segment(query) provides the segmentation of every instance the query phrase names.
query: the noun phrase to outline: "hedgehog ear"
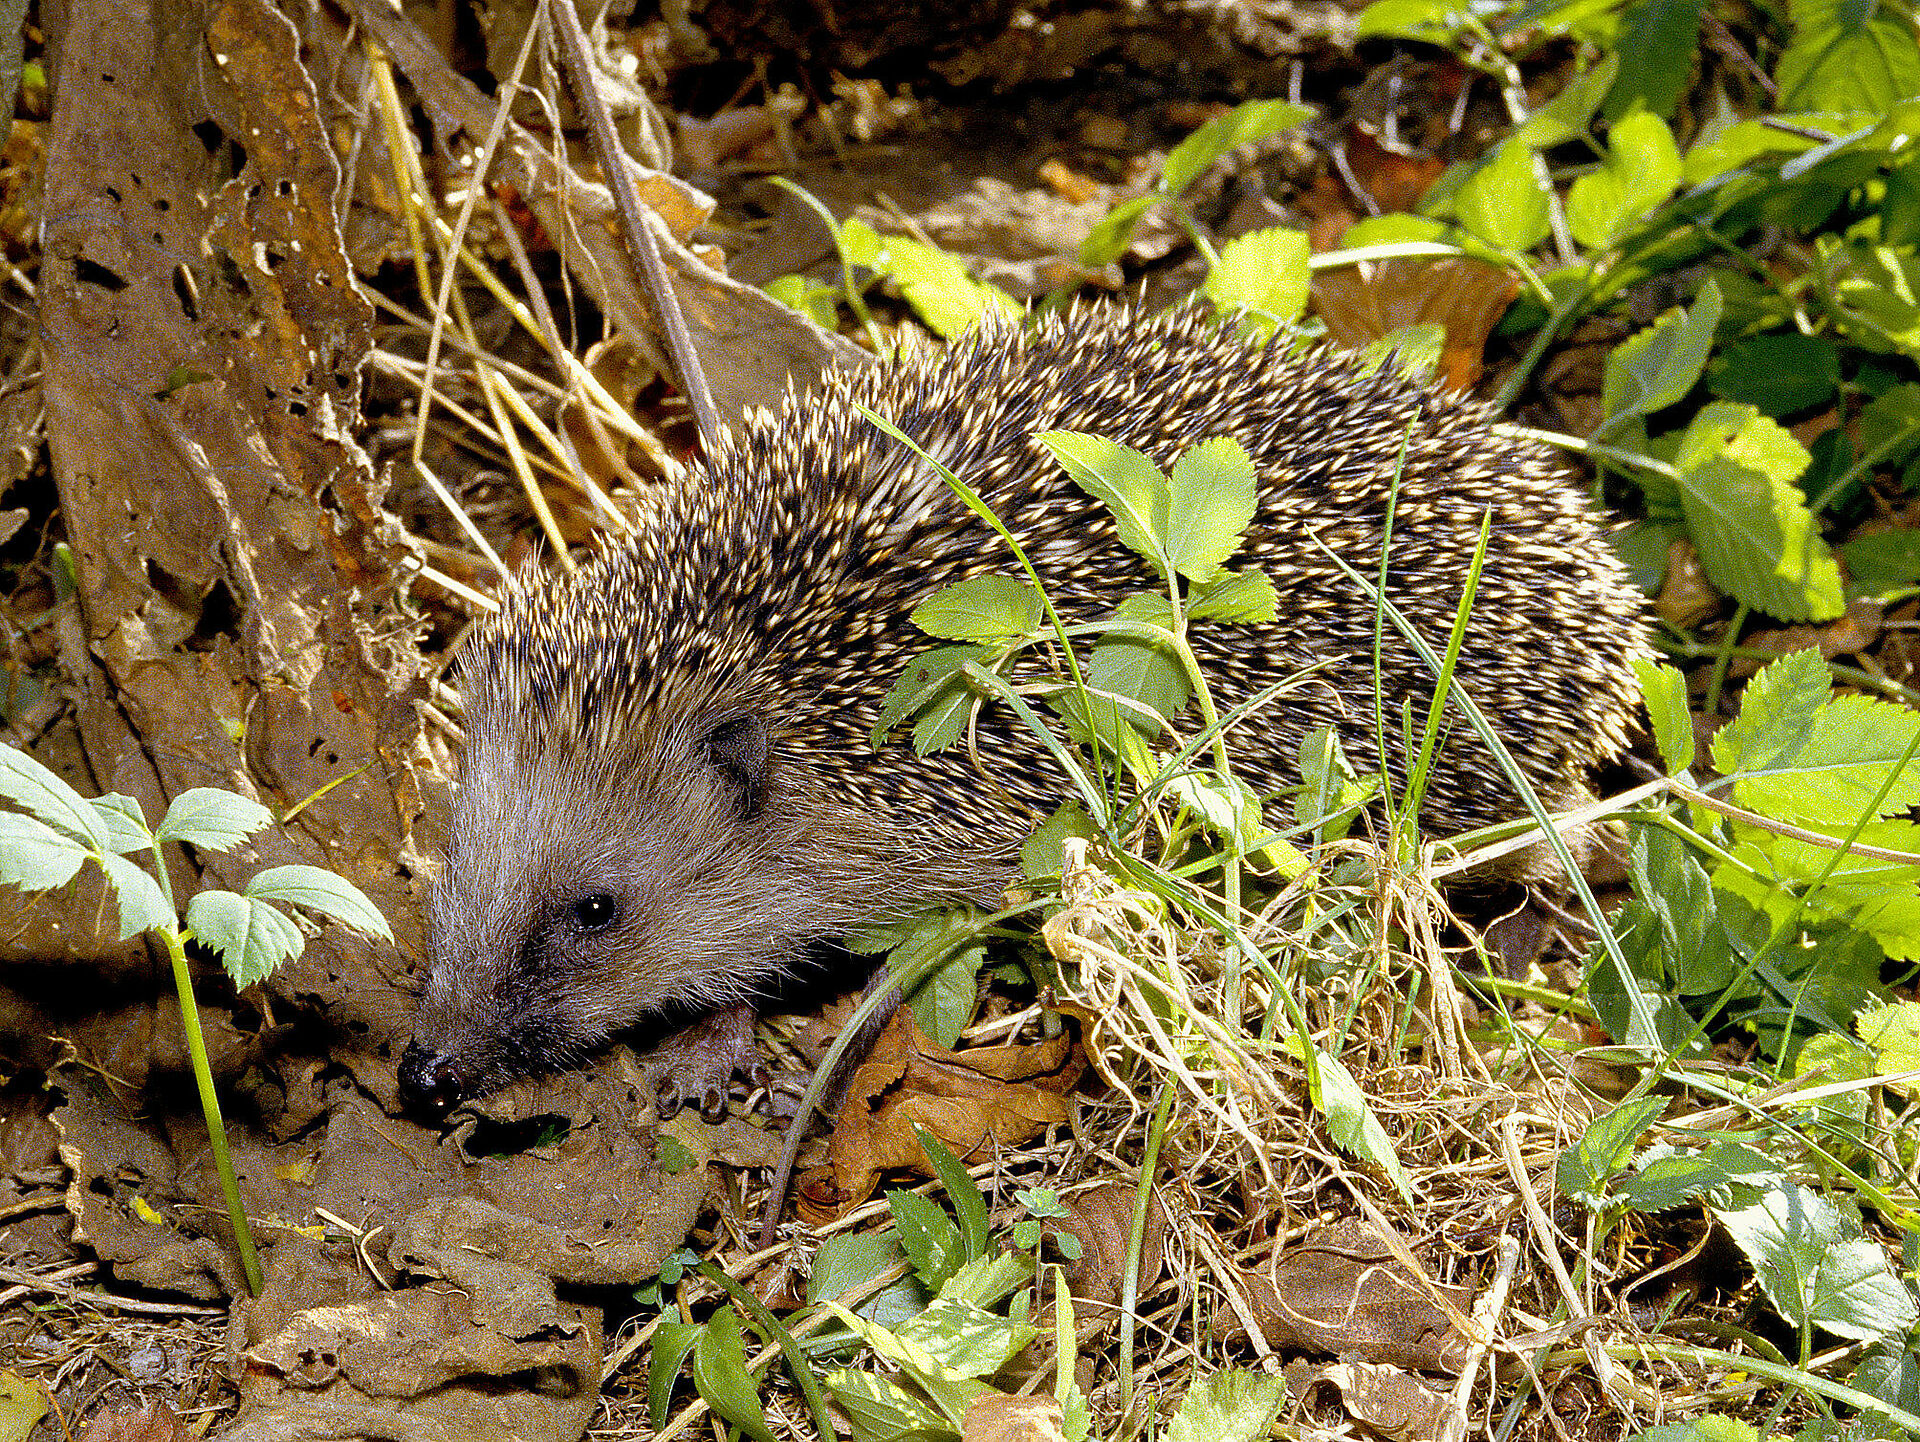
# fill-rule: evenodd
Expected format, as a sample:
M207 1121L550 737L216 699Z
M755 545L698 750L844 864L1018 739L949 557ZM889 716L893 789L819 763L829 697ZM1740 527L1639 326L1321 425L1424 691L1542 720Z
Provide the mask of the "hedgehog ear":
M716 769L735 793L741 820L749 820L760 810L764 797L769 751L768 731L764 719L752 712L716 721L702 736L700 745L708 764Z

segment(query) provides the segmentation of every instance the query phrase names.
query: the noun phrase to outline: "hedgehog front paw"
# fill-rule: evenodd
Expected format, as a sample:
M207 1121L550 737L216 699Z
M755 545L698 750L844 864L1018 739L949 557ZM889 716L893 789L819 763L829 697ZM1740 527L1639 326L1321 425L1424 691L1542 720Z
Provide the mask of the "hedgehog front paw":
M767 1087L769 1074L753 1040L755 1013L749 1005L739 1004L715 1012L668 1038L642 1059L643 1077L654 1088L658 1115L666 1120L688 1105L697 1105L704 1122L717 1123L727 1115L729 1086L737 1074L753 1087Z

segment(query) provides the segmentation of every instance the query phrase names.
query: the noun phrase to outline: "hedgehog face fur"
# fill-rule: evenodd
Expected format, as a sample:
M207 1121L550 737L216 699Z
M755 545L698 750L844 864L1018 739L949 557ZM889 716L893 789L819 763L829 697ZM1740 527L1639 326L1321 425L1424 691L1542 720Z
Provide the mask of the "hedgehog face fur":
M1261 500L1243 552L1275 581L1283 618L1271 627L1200 626L1190 634L1223 712L1271 682L1317 664L1314 684L1244 722L1232 741L1240 774L1265 790L1286 786L1305 731L1332 723L1357 768L1373 768L1374 607L1307 538L1313 532L1364 573L1378 567L1383 516L1404 437L1387 590L1435 643L1445 639L1486 511L1492 539L1457 672L1551 807L1586 800L1586 772L1624 752L1637 709L1642 601L1546 451L1493 433L1489 408L1334 356L1246 346L1194 310L1147 320L1110 308L1049 321L1028 335L1000 327L933 354L829 379L824 392L751 415L704 468L651 500L632 534L569 575L516 586L460 658L470 747L444 868L431 901L431 971L402 1078L439 1104L566 1061L654 1010L740 1000L813 941L957 895L990 901L1009 877L1019 837L1067 793L1042 746L997 710L981 713L977 740L991 783L957 750L917 759L902 745L874 752L866 739L882 696L922 641L906 619L914 604L955 580L1012 566L1003 542L956 501L926 464L865 420L858 404L884 415L974 486L1021 542L1067 623L1107 616L1124 595L1160 584L1031 437L1046 429L1088 430L1144 451L1163 467L1196 441L1229 434L1254 458ZM1432 777L1422 819L1440 835L1520 813L1520 805L1477 739L1455 725ZM1387 715L1426 714L1432 680L1389 627L1383 659ZM1548 874L1538 854L1513 863L1515 880ZM1403 781L1405 759L1390 745L1385 769Z

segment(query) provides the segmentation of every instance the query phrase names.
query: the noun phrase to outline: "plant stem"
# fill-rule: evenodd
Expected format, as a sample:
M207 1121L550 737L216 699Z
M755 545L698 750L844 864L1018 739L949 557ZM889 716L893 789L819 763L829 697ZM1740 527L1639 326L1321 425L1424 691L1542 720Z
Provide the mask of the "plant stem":
M171 960L184 1032L216 1166L250 1293L258 1297L263 1285L259 1257L245 1217L197 1011L190 972L181 934L171 928L157 931L165 943Z

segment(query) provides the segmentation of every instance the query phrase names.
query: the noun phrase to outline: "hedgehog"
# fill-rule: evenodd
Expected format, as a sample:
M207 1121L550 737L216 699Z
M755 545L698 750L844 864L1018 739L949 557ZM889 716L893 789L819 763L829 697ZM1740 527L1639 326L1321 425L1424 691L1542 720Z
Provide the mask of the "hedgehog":
M922 756L869 739L883 695L922 643L908 613L943 586L1015 565L1005 542L956 498L937 470L862 414L881 415L975 489L1018 540L1067 624L1110 616L1121 598L1162 584L1034 438L1055 428L1097 434L1144 452L1164 468L1197 441L1231 436L1255 463L1259 505L1236 564L1262 568L1280 597L1276 624L1195 626L1189 636L1223 713L1277 679L1314 667L1312 683L1240 722L1231 740L1237 772L1267 794L1299 781L1293 762L1308 729L1331 724L1352 762L1405 782L1406 756L1375 744L1376 606L1312 538L1373 576L1394 494L1386 594L1434 643L1445 643L1486 514L1491 537L1456 672L1550 809L1591 801L1590 775L1630 748L1639 698L1632 662L1648 653L1641 596L1548 450L1494 430L1490 406L1333 352L1245 342L1195 307L1150 319L1117 307L980 330L948 347L825 379L821 390L751 414L682 482L649 496L631 532L570 573L511 587L497 615L476 627L459 660L467 733L462 781L430 907L430 965L400 1079L409 1099L433 1111L580 1057L651 1015L737 1007L792 970L814 944L951 899L993 905L1015 873L1019 842L1065 793L1043 744L998 706L979 713L976 745ZM1522 814L1519 800L1477 735L1451 725L1425 795L1421 822L1441 836ZM1434 682L1416 653L1387 626L1380 675L1391 737L1407 704L1424 717ZM662 1092L714 1096L714 1057L705 1054ZM1540 850L1507 863L1509 882L1542 879L1550 864Z

